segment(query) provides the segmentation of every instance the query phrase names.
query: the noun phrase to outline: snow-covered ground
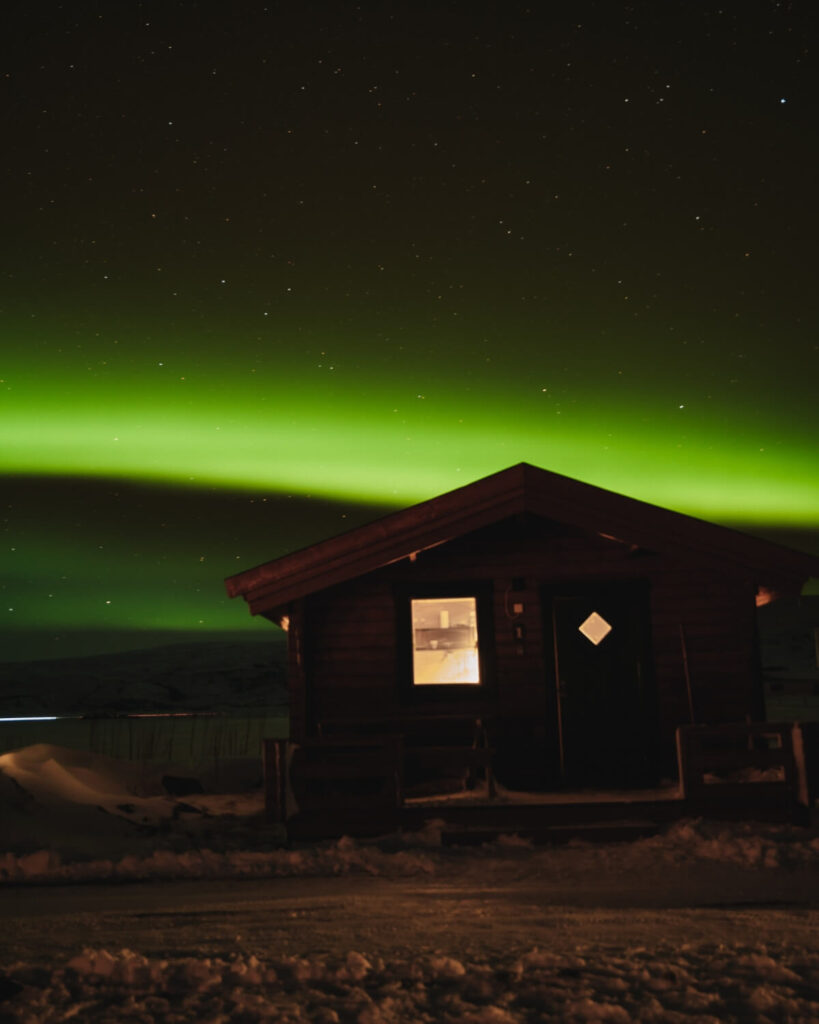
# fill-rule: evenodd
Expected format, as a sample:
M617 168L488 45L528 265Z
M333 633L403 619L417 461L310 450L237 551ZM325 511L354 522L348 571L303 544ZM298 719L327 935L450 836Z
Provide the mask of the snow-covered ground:
M15 968L5 977L6 989L17 988L1 1019L8 1022L109 1021L147 1022L323 1022L354 1021L363 1024L440 1021L468 1024L514 1024L533 1021L665 1021L669 1022L784 1021L803 1022L819 1020L819 953L803 950L716 946L672 948L661 944L654 949L636 948L606 954L585 946L562 954L533 949L524 955L491 963L441 955L392 960L351 950L343 957L281 957L185 958L175 962L151 960L133 951L84 950L59 970Z
M75 949L51 962L30 952L0 964L0 1022L33 1024L68 1020L150 1022L357 1021L361 1022L446 1021L485 1024L548 1020L591 1021L819 1021L819 835L815 829L683 821L659 836L631 843L534 848L513 836L480 848L444 848L434 819L420 833L369 843L341 841L293 849L276 846L274 834L260 834L261 794L173 798L125 764L43 745L0 757L0 909L11 920L14 903L43 883L182 878L249 880L231 903L238 930L266 886L284 886L262 920L267 929L286 913L292 930L261 931L250 945L236 936L181 953L178 946L134 948L124 927L118 945L104 928L77 935ZM321 916L312 929L297 900L283 909L285 887L321 889ZM58 926L44 902L36 921L18 917L21 932ZM165 919L176 921L171 885L161 899Z

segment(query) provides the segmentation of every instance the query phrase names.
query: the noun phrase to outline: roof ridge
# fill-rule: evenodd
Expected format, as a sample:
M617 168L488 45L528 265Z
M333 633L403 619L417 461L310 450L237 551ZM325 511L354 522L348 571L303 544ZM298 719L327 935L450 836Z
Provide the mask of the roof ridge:
M819 558L732 529L636 499L522 462L464 485L237 574L225 580L229 596L245 596L254 613L370 571L523 511L658 551L678 550L681 556L697 554L742 570L794 581L819 574Z

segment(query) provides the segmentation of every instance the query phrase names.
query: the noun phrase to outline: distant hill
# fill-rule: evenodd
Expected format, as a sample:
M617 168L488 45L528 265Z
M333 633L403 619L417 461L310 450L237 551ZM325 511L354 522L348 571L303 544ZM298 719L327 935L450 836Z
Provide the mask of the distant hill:
M286 676L286 643L283 635L268 642L214 642L177 644L156 648L65 659L0 663L0 717L44 715L101 715L194 712L244 713L285 707L287 703Z

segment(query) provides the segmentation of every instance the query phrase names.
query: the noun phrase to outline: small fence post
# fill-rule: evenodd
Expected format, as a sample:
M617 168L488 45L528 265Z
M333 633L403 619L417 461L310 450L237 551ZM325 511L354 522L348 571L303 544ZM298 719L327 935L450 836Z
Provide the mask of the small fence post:
M264 738L263 743L263 758L265 801L265 813L268 820L277 823L282 823L286 821L287 812L286 801L287 779L287 740Z
M794 788L797 805L809 808L811 804L811 797L807 769L804 735L800 723L796 722L792 728L792 746L794 762Z
M687 799L690 795L690 764L688 754L688 746L686 742L687 734L683 726L678 726L676 730L676 743L679 781L679 791L681 799Z

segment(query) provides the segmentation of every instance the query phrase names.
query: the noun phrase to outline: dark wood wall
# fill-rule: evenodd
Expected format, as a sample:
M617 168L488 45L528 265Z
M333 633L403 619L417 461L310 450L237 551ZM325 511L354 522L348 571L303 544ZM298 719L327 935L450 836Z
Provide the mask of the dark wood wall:
M540 520L520 516L418 554L357 579L316 593L291 610L292 648L300 647L298 658L291 649L292 723L293 739L316 733L320 725L371 718L400 720L402 716L464 712L488 717L535 745L548 742L554 700L548 681L553 656L551 635L544 622L540 591L544 585L589 581L641 580L648 585L651 611L651 650L657 694L656 717L657 742L672 761L675 726L691 721L683 653L685 643L695 717L700 722L740 721L761 716L761 694L756 653L754 583L737 575L728 575L723 567L661 556L600 535L588 535ZM491 585L494 638L494 687L488 692L463 688L452 701L442 703L438 694L414 694L409 702L399 685L398 668L401 643L397 633L396 594L408 586L447 582L481 581ZM511 615L513 602L524 604L522 616ZM524 626L524 641L515 638L515 624Z

